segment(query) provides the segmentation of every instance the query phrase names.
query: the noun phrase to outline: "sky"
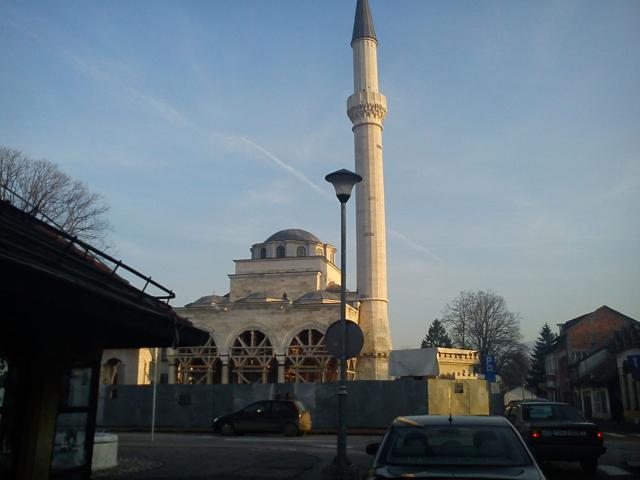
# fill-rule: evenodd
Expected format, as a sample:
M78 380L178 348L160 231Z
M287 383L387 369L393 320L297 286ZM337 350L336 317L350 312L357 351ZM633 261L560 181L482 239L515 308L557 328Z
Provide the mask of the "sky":
M552 326L606 305L640 320L640 1L478 1L370 0L379 46L380 87L390 103L383 133L388 254L389 314L394 348L417 348L429 325L461 291L490 290L504 297L510 310L520 314L523 341L533 341L545 322ZM284 228L302 228L337 247L339 243L339 204L323 176L340 168L354 169L353 138L345 101L353 91L351 37L356 0L256 0L96 2L90 1L29 2L0 0L0 145L19 149L31 157L49 159L70 175L83 181L109 201L113 254L176 292L175 307L206 295L227 293L234 259L249 258L249 247ZM354 204L349 202L347 270L349 288L354 289Z

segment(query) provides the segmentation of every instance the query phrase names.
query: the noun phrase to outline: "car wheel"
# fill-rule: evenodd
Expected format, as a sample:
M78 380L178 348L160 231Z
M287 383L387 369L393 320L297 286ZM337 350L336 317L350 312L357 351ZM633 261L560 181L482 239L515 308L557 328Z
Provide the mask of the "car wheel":
M298 435L298 429L295 424L288 423L290 424L285 424L282 431L284 435L289 437Z
M223 435L231 435L235 433L235 429L231 423L226 423L221 426L220 431Z
M598 460L596 459L586 459L580 461L581 468L582 468L585 474L590 475L590 476L595 474L597 470Z

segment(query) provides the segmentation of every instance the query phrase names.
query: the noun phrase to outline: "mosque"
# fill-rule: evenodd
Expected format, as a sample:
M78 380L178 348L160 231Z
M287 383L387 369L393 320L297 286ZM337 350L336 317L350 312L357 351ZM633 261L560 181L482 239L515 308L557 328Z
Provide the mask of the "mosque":
M340 270L336 263L336 249L305 230L290 229L279 231L250 247L250 258L235 260L235 272L230 275L229 293L223 296L209 295L175 310L199 327L210 332L209 342L201 347L169 349L162 352L161 372L166 383L224 383L322 382L337 380L337 362L327 351L323 337L329 325L340 318ZM382 140L383 121L387 112L386 97L379 91L377 59L378 44L368 0L358 0L352 36L354 93L347 99L347 114L353 125L355 170L364 180L356 186L356 254L357 292L348 292L346 318L359 324L364 334L364 346L359 356L348 363L348 378L363 380L388 380L388 358L392 347L388 319L386 243ZM113 378L118 367L117 352L108 352L103 360L105 376ZM147 352L145 360L137 356L137 363L151 360Z

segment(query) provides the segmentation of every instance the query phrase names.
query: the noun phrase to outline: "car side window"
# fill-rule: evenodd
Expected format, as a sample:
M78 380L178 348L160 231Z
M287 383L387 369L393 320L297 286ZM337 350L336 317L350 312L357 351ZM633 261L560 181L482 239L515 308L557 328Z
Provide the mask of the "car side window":
M261 413L265 412L269 410L269 404L266 402L258 402L251 405L250 405L243 410L244 413Z
M272 406L274 412L283 413L288 413L292 411L292 409L291 405L285 402L274 402Z

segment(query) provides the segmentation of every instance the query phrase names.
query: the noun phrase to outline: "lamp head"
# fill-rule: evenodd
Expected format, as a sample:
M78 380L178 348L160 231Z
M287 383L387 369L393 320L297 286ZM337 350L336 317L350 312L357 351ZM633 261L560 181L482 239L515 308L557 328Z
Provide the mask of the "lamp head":
M341 203L345 203L349 200L354 185L362 181L362 177L355 173L345 169L341 169L326 175L325 180L331 183L335 189L337 197Z

